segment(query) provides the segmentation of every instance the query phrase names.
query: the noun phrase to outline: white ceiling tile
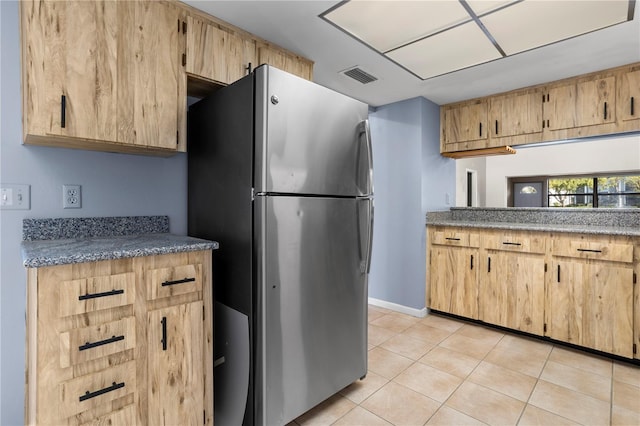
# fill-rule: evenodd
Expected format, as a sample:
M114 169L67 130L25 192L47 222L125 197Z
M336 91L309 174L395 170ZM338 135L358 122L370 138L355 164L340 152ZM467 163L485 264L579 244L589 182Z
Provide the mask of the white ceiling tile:
M432 77L500 58L501 55L480 29L474 21L457 27L388 53L390 58L424 79Z
M526 0L482 17L481 21L507 55L525 51L609 26L627 20L628 0L566 0L558 1Z
M517 3L517 0L467 0L468 4L477 16L481 15L513 3Z
M469 16L458 0L430 0L416 1L394 0L377 1L367 0L354 0L343 4L339 7L328 13L324 17L374 48L379 51L385 52L457 24L470 20Z

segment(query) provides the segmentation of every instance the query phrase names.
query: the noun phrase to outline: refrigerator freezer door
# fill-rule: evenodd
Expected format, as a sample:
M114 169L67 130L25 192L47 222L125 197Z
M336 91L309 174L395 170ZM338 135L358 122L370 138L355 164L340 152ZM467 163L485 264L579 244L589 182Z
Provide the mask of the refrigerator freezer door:
M372 194L371 177L371 166L372 162L367 120L368 105L324 87L269 66L261 66L255 70L256 100L255 129L256 133L255 160L255 191L261 193L271 193L349 196L364 196Z
M368 254L369 231L366 226L370 221L368 204L371 200L365 199L278 196L257 196L255 205L256 229L258 253L261 258L258 274L258 316L261 327L258 332L258 364L256 368L256 424L274 425L287 423L351 383L365 376L367 371L367 273L360 269Z

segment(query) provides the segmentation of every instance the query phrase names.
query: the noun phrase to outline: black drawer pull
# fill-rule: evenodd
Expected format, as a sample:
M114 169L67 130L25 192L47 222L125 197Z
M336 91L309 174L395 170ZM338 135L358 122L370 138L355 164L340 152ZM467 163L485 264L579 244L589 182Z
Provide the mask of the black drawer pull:
M79 346L79 351L82 351L97 347L108 344L123 340L124 340L125 336L121 335L122 336L112 336L111 338L91 343L86 341L86 345Z
M65 128L66 122L66 97L65 95L61 95L61 128Z
M607 117L607 102L604 102L604 118L606 121Z
M114 383L110 386L94 392L86 391L85 395L81 395L79 398L79 401L82 402L89 399L102 395L115 390L125 387L125 382L118 383L114 382L112 382Z
M508 242L504 242L501 244L506 245L519 246L523 245L520 243Z
M488 261L488 273L492 272L491 271L491 260L489 256Z
M185 279L170 281L166 281L161 284L163 286L168 286L186 283L191 282L193 282L197 279L193 278L183 278Z
M498 120L495 120L495 134L497 135L499 134L498 127Z
M166 351L167 349L167 332L166 321L167 321L166 317L163 317L161 321L162 329L162 339L161 341L163 350Z
M446 237L446 240L456 241L460 241L460 238L448 237Z
M479 123L479 136L482 137L482 123Z
M85 300L103 297L111 296L115 295L124 294L124 289L120 289L118 290L114 290L107 292L89 294L89 293L79 296L78 298L80 301Z
M558 265L557 268L557 281L559 284L560 280L560 265Z
M472 255L470 255L470 269L473 270L474 262L474 256Z
M602 253L602 250L590 249L582 249L578 248L577 251L582 252L600 253Z
M630 115L632 116L636 115L634 113L634 97L631 97L630 100Z

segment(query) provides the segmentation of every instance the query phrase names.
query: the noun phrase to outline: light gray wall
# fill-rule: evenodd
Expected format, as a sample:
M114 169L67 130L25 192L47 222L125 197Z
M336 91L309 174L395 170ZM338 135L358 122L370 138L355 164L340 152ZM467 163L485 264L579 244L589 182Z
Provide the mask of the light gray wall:
M455 162L439 155L439 107L423 98L415 98L377 108L370 116L374 162L375 215L372 262L369 286L369 297L416 309L425 308L425 211L443 210L449 207L445 202L447 193L452 203L455 195Z
M23 425L25 316L26 274L21 262L22 218L152 215L169 215L171 232L186 235L186 220L187 160L184 154L163 158L27 146L21 144L21 107L18 4L14 1L0 1L0 87L1 91L0 118L0 183L31 184L31 210L0 210L0 402L0 425ZM82 209L62 210L62 187L64 183L82 184Z

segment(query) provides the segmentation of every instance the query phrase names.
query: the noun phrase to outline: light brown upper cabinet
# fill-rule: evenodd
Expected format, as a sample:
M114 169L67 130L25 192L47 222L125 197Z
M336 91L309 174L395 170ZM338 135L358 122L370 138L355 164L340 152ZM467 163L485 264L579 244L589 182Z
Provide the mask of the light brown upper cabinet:
M574 81L549 88L545 97L544 108L544 123L548 130L559 130L611 123L615 122L615 75L606 77L598 77Z
M170 4L152 1L123 2L103 1L41 1L22 1L20 5L22 26L23 119L24 143L77 148L126 152L150 152L169 154L175 151L178 128L178 86L179 48L178 9Z
M258 51L258 64L268 64L280 69L308 80L312 80L313 68L313 62L301 57L295 55L289 52L284 51L265 44L259 44Z
M445 150L452 150L452 151L473 149L486 147L489 133L488 124L488 102L485 100L462 103L446 107L441 113L441 127Z
M225 84L229 84L248 74L251 68L257 66L256 48L255 41L236 34L229 30L221 29L216 26L201 19L190 16L187 19L187 37L186 72L190 75Z
M640 120L640 67L634 67L627 72L621 73L618 79L618 90L617 94L618 106L618 113L620 121L625 121Z
M518 142L525 143L537 141L541 140L542 126L542 114L543 110L542 95L542 91L534 89L522 92L492 97L490 100L490 115L489 126L491 138L490 146L502 146L506 144L513 144L517 137L521 137ZM510 138L508 143L503 142L506 138Z

